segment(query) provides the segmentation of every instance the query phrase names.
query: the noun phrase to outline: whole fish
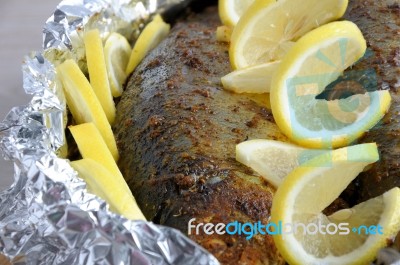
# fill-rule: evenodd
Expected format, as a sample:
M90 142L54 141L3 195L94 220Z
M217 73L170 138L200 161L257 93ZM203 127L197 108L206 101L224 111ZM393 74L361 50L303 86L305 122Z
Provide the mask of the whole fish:
M140 65L134 72L118 105L118 118L114 129L120 153L119 166L144 214L148 219L161 224L174 227L187 234L189 221L194 218L196 224L202 223L257 222L268 223L274 188L251 170L235 160L235 145L250 138L267 138L287 141L275 124L271 113L256 96L234 94L223 89L219 79L230 72L227 44L217 42L215 38L215 30L220 23L215 6L176 24L169 35ZM197 234L193 228L190 237L206 248L224 264L281 264L283 261L274 245L272 237L257 235L248 240L243 236Z
M390 89L392 100L391 107L382 122L365 134L365 136L358 142L377 142L380 153L380 161L374 164L371 169L361 174L354 182L350 190L347 194L350 204L357 203L380 195L394 187L400 187L400 73L400 1L396 0L375 1L371 0L355 1L357 0L350 0L348 10L344 17L356 23L362 32L367 42L368 48L367 52L363 59L353 66L348 72L358 73L353 80L366 90L383 89ZM369 77L368 83L364 80Z
M287 141L274 122L272 114L268 107L268 98L257 95L234 94L223 89L219 79L231 71L228 55L228 45L215 40L215 29L221 24L215 6L176 23L168 37L144 59L130 78L125 91L117 107L117 118L114 129L120 154L119 166L145 216L153 222L177 228L211 252L224 264L285 264L274 245L272 236L254 233L246 240L251 231L244 235L206 234L203 229L205 224L229 223L236 221L243 223L268 223L274 190L272 186L256 173L235 160L235 145L248 139L269 139ZM394 114L398 114L396 92L395 71L400 71L386 68L399 62L393 37L399 35L398 26L398 7L387 6L379 1L356 1L352 0L346 18L355 21L364 33L374 54L357 65L361 70L372 68L378 73L378 82L382 88L387 83L393 92L393 105L386 121L391 128L381 132L381 127L371 131L363 138L365 142L377 141L382 151L382 160L385 164L366 172L367 177L359 178L336 204L343 208L369 196L378 195L400 183L396 175L386 175L377 181L376 176L385 169L398 174L399 149L398 138L394 147L390 143L397 137L395 129L399 121ZM374 185L381 185L387 178L388 184L381 188L369 185L367 179L374 179ZM382 26L376 16L385 16ZM397 153L393 158L388 152L394 152L396 148ZM384 11L374 12L383 8L387 13L383 15ZM388 26L391 32L382 31ZM378 52L375 48L383 49Z

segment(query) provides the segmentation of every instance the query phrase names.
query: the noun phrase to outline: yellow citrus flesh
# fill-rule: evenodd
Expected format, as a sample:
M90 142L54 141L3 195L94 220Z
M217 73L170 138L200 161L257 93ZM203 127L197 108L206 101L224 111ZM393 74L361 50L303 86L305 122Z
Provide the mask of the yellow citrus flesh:
M168 34L170 29L170 25L164 22L161 17L157 17L145 27L139 36L134 46L131 54L129 60L126 70L126 74L128 75L134 71L137 66L148 53L150 51L156 47Z
M256 171L258 173L274 186L279 186L285 177L295 168L316 156L328 151L329 150L315 149L308 149L289 143L271 140L258 139L242 142L236 146L236 160Z
M84 33L84 40L86 55L87 63L90 79L90 83L95 93L101 104L109 122L113 125L114 119L115 121L116 110L109 84L106 65L102 41L99 30L95 29Z
M254 1L255 0L219 0L218 4L219 14L221 20L223 24L230 27L234 27L236 25L239 20L241 16L250 6Z
M67 60L57 67L57 74L62 83L68 106L76 123L79 124L89 122L93 122L98 129L111 153L113 157L117 162L118 158L118 151L115 139L111 128L103 109L92 88L85 76L79 68L79 66L72 60Z
M230 42L230 38L232 33L232 28L224 25L222 26L217 27L216 36L217 41L221 42L225 42L229 43Z
M347 98L329 101L316 98L327 86L338 78L344 70L353 64L362 57L366 49L366 43L358 27L351 22L342 21L329 23L310 32L300 39L283 59L272 81L270 97L272 111L276 122L280 129L293 141L301 145L312 148L334 148L344 146L349 144L375 125L385 114L390 106L391 98L388 91L378 91L370 92L365 89L365 94L357 94Z
M131 220L146 220L143 214L137 204L124 179L119 175L114 175L109 171L100 163L91 159L83 159L77 161L71 162L71 166L78 172L80 177L84 179L87 184L88 191L98 196L106 201L110 206L110 210L111 210Z
M324 215L322 211L333 202L350 183L365 167L379 159L377 148L375 144L361 144L325 153L308 161L294 170L285 178L275 194L271 214L271 222L277 224L281 222L286 229L273 236L276 246L285 259L291 264L367 264L375 257L378 250L386 245L388 239L396 234L400 228L400 188L394 188L381 196L374 198L348 209L338 211L328 216ZM306 230L301 227L297 230L288 228L285 224L302 224L313 229ZM382 231L376 231L380 226Z
M315 28L328 22L333 21L341 17L347 8L348 0L331 1L309 0L299 2L298 0L282 0L278 1L270 0L260 0L254 2L242 16L232 32L231 43L229 54L233 69L240 69L259 64L282 59L288 50L292 47L294 42L306 33Z
M125 83L127 76L125 70L127 66L132 49L126 38L118 33L111 33L108 37L105 43L104 52L105 59L108 76L112 94L115 97L121 97L123 90L123 84Z
M269 93L272 79L278 68L280 61L276 61L274 62L266 63L234 71L223 77L221 79L222 84L225 89L237 93L257 93L255 94Z
M88 158L96 161L104 166L114 176L118 175L122 178L122 175L112 155L100 133L96 127L93 123L84 123L79 125L69 127L73 137L83 158Z
M164 21L161 15L160 14L156 14L153 18L152 20L158 22L164 22Z

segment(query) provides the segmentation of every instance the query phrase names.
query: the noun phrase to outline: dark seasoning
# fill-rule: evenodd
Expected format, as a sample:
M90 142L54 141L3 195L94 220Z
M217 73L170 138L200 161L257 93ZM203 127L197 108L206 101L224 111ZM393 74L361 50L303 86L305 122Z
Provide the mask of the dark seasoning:
M274 188L251 170L235 161L235 145L249 138L265 138L286 140L272 120L271 111L257 104L257 96L239 95L225 91L221 86L220 77L230 72L227 44L217 42L215 38L215 29L220 23L215 7L199 15L192 15L186 20L175 25L168 38L159 45L140 65L131 77L117 108L117 121L114 129L121 157L119 162L119 166L145 215L149 220L179 229L187 235L187 222L192 218L197 218L197 222L226 223L237 220L244 222L268 221ZM258 237L249 241L239 236L197 235L191 237L213 253L222 263L236 264L240 262L247 264L267 263L274 264L284 263L273 243L272 237Z
M117 107L117 118L114 129L120 154L119 166L138 203L148 220L176 228L187 234L187 222L193 217L198 222L226 223L237 220L241 222L268 222L274 189L255 172L235 161L235 145L248 139L262 138L287 141L275 124L270 110L260 104L259 96L233 94L222 89L220 78L231 71L228 56L228 45L215 41L215 30L220 23L215 7L208 9L200 15L190 15L187 20L176 23L170 34L138 67L131 77ZM400 110L398 91L400 70L398 41L393 41L393 36L400 36L399 4L387 6L385 1L357 1L351 0L345 18L355 22L363 32L374 55L359 62L352 70L374 69L377 73L379 87L383 89L391 88L393 104L384 121L385 125L371 130L360 142L377 142L381 153L381 161L357 179L325 212L332 212L378 195L395 186L400 186L400 126L398 117ZM284 264L270 236L256 236L248 242L243 236L213 235L190 235L193 239L211 252L224 264Z
M376 73L376 84L379 89L389 89L391 93L392 103L388 113L381 122L374 128L369 131L359 142L361 143L376 142L378 146L380 154L380 161L374 164L372 168L367 172L363 173L355 180L350 188L355 192L343 197L348 201L350 205L378 196L394 187L400 187L400 90L400 56L399 52L400 38L400 9L399 4L394 1L375 1L371 0L363 1L355 1L351 1L345 17L358 25L364 36L367 41L368 49L371 54L356 64L352 70L357 71L372 71Z

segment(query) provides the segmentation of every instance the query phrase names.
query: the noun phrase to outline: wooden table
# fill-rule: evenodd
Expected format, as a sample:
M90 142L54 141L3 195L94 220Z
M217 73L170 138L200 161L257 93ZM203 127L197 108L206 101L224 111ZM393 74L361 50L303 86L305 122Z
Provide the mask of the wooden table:
M11 1L0 1L0 120L3 120L5 116L13 106L28 104L30 98L23 92L21 66L24 56L28 55L30 51L41 50L42 36L42 28L48 17L52 14L60 0L15 0ZM0 157L0 190L6 189L12 182L12 178L13 172L12 163L6 162Z

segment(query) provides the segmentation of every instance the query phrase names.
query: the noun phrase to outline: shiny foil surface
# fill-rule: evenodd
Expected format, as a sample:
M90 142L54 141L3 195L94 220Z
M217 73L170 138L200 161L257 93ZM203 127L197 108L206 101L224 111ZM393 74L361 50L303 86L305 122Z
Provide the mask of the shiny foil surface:
M26 106L13 108L0 126L0 153L7 159L13 161L15 170L14 183L10 188L0 194L0 253L8 257L13 264L183 264L219 264L215 258L177 230L141 221L131 221L109 211L109 206L101 199L87 192L85 183L70 166L65 158L67 151L64 132L67 122L67 111L61 85L56 76L55 66L62 62L67 58L74 58L85 69L85 56L82 38L83 28L99 28L103 37L112 32L119 32L133 41L151 14L184 4L181 0L147 1L101 0L62 1L44 26L44 50L27 56L23 65L23 83L25 91L32 96L32 101Z

